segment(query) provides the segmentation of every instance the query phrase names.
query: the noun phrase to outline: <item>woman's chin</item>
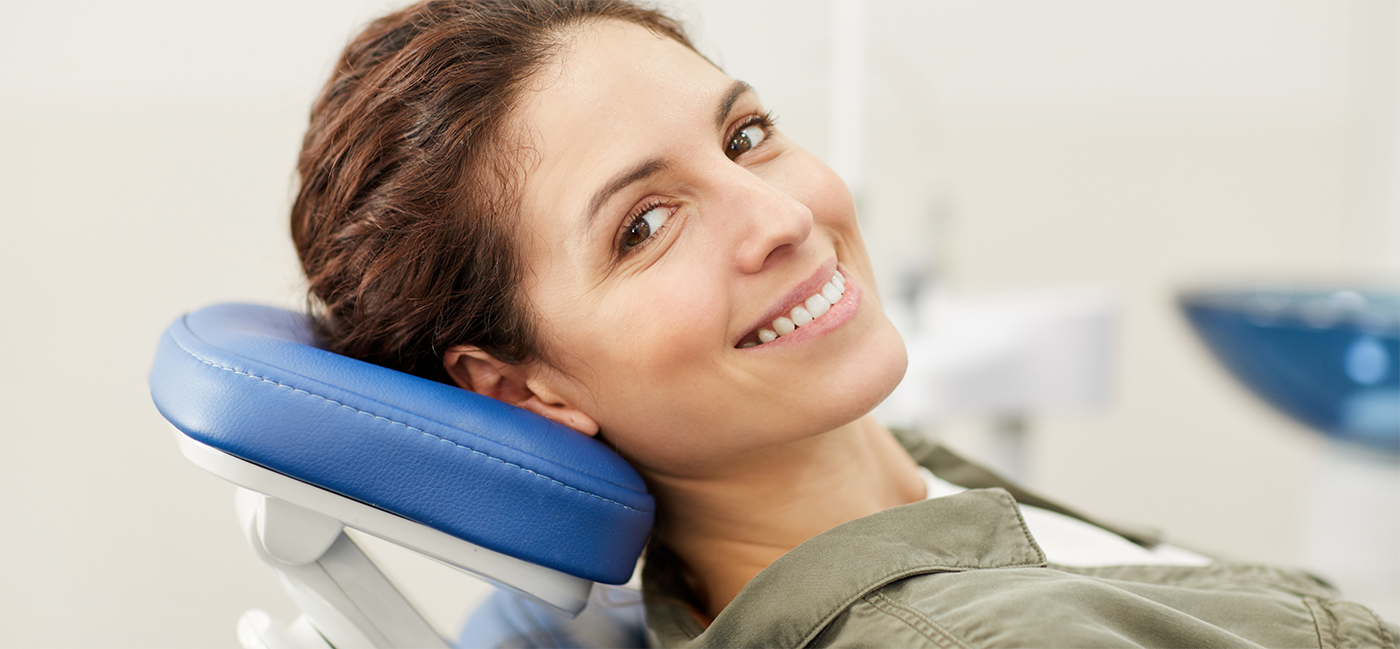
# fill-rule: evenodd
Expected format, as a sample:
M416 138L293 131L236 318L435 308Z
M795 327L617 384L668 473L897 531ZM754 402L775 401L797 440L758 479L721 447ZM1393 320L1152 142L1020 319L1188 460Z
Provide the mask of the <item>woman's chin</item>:
M788 436L805 437L830 431L855 421L870 413L892 393L904 377L908 364L908 355L902 338L894 327L878 310L874 310L867 322L859 328L860 334L840 341L834 346L839 352L826 357L806 376L790 384L793 399L787 400L789 405L779 417L789 418L785 426L776 421L770 422L788 430Z
M834 418L843 424L856 420L871 412L890 395L904 378L908 365L908 355L902 338L892 324L880 314L879 325L854 352L848 355L834 390L843 394L845 398L834 398L832 404L840 404L840 413Z

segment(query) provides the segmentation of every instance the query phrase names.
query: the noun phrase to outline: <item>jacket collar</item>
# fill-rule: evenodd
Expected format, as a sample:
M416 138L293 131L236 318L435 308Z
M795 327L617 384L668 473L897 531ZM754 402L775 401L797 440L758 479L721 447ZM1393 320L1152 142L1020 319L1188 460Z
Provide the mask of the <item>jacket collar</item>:
M807 541L778 559L752 580L703 632L686 607L683 593L663 592L653 584L646 587L648 625L662 646L719 647L758 646L802 646L811 641L823 628L863 595L895 581L924 573L1045 566L1046 558L1027 529L1014 499L1003 488L980 489L894 508L846 523Z

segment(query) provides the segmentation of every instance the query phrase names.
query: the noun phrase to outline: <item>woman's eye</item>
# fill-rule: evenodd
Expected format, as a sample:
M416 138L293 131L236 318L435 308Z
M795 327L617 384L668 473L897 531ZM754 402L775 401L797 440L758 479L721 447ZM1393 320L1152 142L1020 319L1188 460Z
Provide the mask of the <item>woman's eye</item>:
M670 215L669 208L658 206L647 210L633 219L624 234L623 241L623 249L625 250L633 248L642 244L663 226Z
M725 154L729 159L734 160L744 153L759 145L766 137L766 132L760 124L753 124L737 132L726 146Z

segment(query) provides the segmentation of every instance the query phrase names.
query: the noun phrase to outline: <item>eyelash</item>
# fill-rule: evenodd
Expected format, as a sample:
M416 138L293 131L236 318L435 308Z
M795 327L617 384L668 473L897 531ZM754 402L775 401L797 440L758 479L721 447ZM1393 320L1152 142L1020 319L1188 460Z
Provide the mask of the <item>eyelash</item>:
M641 243L631 248L625 248L625 242L628 234L645 215L657 208L667 206L666 202L662 200L651 200L638 209L633 211L624 221L623 227L619 233L618 240L618 250L624 255L633 253L649 244L661 230L665 229L665 224Z
M648 245L669 223L661 227L641 243L630 248L625 247L625 241L628 234L641 218L656 208L667 206L664 200L652 200L632 212L623 221L623 225L618 234L615 248L620 258L636 252ZM764 140L751 149L764 147L768 144L777 121L776 115L771 110L764 113L747 116L733 127L726 135L723 146L727 146L742 131L756 125L762 127L765 133Z
M742 131L752 126L761 126L765 133L765 139L756 147L761 147L767 144L775 128L777 121L777 116L770 110L764 113L751 115L745 118L732 129L725 138L725 146L737 136Z

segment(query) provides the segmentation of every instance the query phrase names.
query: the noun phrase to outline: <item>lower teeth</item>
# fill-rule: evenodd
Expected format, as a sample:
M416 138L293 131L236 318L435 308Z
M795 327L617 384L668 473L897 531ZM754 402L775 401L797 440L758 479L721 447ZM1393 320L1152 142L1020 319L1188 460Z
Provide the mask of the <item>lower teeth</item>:
M764 344L793 332L799 327L809 323L824 313L813 315L806 307L806 302L791 310L790 317L779 317L773 321L773 329L761 328L758 332L759 340L742 343L737 347L744 349ZM823 287L822 291L818 293L832 305L836 304L844 295L845 283L844 277L838 272L833 277L831 281ZM826 295L828 286L834 290L836 299L831 299L832 295Z

